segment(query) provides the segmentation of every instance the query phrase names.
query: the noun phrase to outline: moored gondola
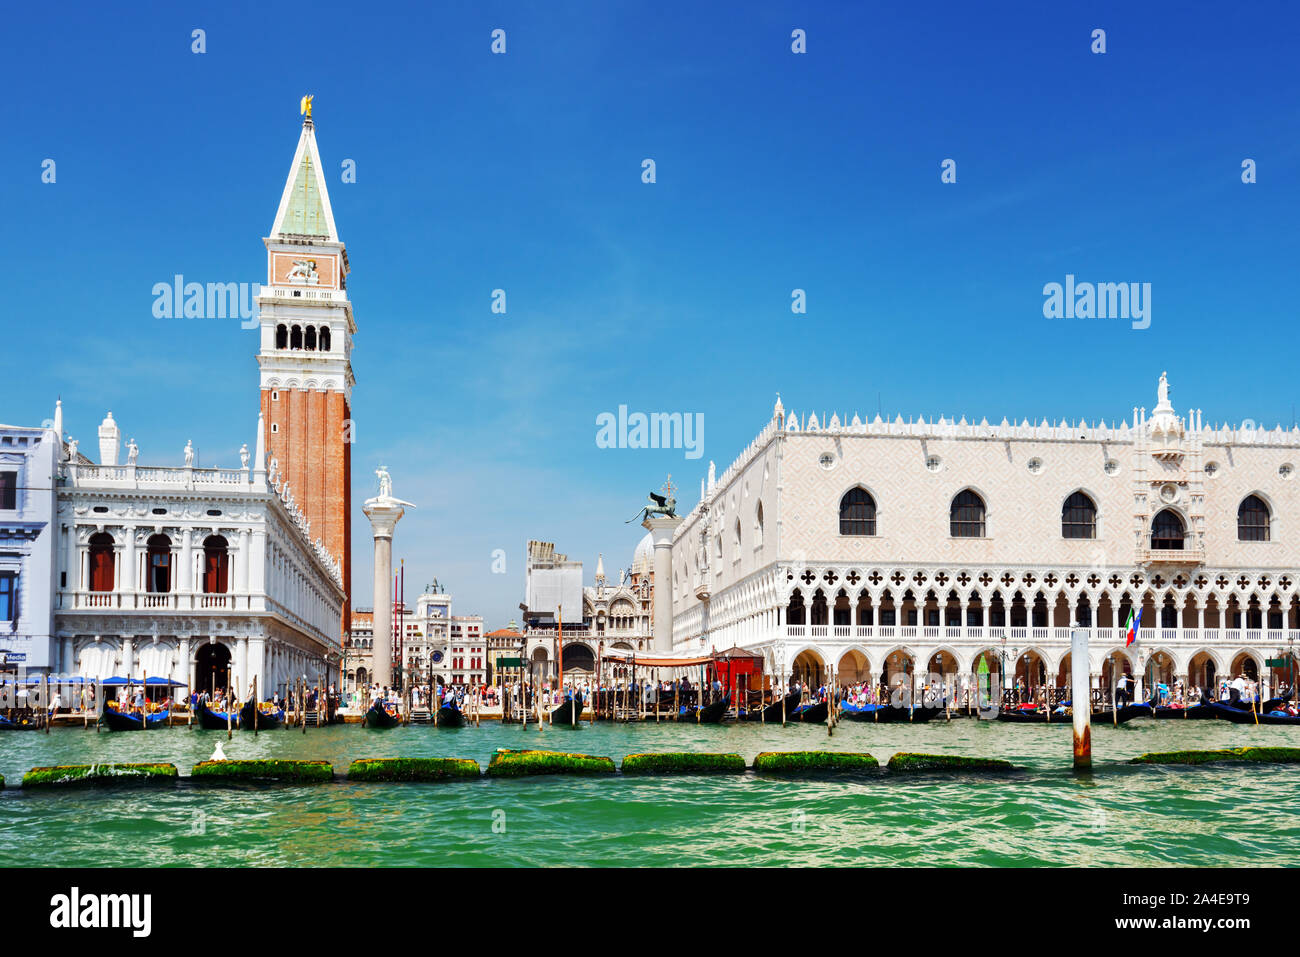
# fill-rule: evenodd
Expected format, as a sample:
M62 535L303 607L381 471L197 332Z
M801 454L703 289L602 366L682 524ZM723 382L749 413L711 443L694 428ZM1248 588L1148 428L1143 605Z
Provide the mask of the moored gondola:
M866 721L873 722L877 720L879 712L883 710L885 706L874 704L855 705L850 703L843 703L840 712L842 717L856 721Z
M1215 716L1212 709L1202 702L1186 707L1157 707L1153 709L1153 717L1158 720L1200 720L1213 719Z
M400 723L400 715L397 711L397 704L376 699L367 711L363 720L363 724L368 727L381 729L394 727Z
M762 709L756 709L745 713L743 720L748 721L772 723L772 722L781 723L783 715L783 701L779 699ZM800 694L789 694L784 700L784 716L787 721L792 719L793 714L799 703Z
M26 711L13 718L0 715L0 731L7 730L23 731L28 730L40 730L43 726L42 716L35 712Z
M197 705L198 724L201 729L218 730L236 729L240 727L240 715L234 712L229 715L230 720L228 725L226 712L213 709L204 701L199 701Z
M808 704L796 709L796 719L808 723L823 723L827 720L829 708L827 701L823 701L813 704Z
M583 707L580 698L571 698L566 700L550 712L550 720L552 724L570 726L577 723L580 719Z
M876 722L895 723L922 723L930 720L943 712L943 709L934 707L919 707L909 708L901 706L884 706L876 713L875 718Z
M1216 718L1240 724L1300 725L1300 717L1272 711L1255 712L1248 708L1235 707L1225 702L1216 702L1212 701L1205 704ZM1266 707L1282 699L1274 699L1265 703Z
M728 695L717 701L701 708L691 707L681 707L678 716L678 721L706 724L721 723L730 705L730 696Z
M1060 724L1064 726L1070 725L1072 721L1070 716L1056 713L1049 715L1043 710L1012 709L1000 711L997 715L997 720L1005 723L1028 724Z
M239 726L245 730L271 730L283 727L285 720L285 713L283 709L275 709L269 710L250 699L244 704L239 713ZM256 725L253 711L257 708Z
M439 707L437 714L437 723L439 727L457 728L464 726L464 717L458 706L454 697L448 697L444 703Z
M142 719L139 713L118 711L113 702L106 700L101 718L104 725L111 731L138 731L142 729ZM165 724L169 716L169 711L161 711L149 714L143 720L144 729L159 727Z

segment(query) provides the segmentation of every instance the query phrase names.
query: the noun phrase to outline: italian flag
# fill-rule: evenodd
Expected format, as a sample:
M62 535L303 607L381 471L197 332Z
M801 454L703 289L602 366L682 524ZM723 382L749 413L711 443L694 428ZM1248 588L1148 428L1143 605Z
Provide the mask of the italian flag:
M1136 641L1140 624L1142 610L1140 607L1136 610L1136 614L1131 610L1127 624L1126 647L1130 646Z

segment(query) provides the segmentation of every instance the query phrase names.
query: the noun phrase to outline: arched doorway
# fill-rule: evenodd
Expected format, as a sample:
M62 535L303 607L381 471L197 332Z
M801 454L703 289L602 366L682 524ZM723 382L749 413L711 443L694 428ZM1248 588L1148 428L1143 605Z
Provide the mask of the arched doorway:
M1230 670L1233 675L1241 675L1248 680L1254 681L1258 680L1259 666L1255 657L1249 652L1240 652L1233 660Z
M195 655L195 692L207 690L211 694L213 690L227 687L228 670L231 666L231 651L221 642L209 642L199 646Z
M362 667L358 667L356 670L355 679L355 687L359 689L367 686L369 679L369 675L366 668Z
M1217 669L1213 655L1208 651L1200 651L1193 656L1188 667L1188 681L1191 688L1199 688L1204 690L1209 696L1217 698L1217 682L1218 676Z
M791 677L799 681L808 689L815 690L822 685L825 678L825 663L817 653L811 650L804 650L796 657L791 670Z
M561 663L565 672L595 672L595 656L591 649L584 644L577 643L563 645L561 656Z
M885 658L881 674L882 683L888 688L903 687L910 688L915 669L915 660L913 655L902 648L890 652Z
M850 650L843 655L836 666L836 679L838 685L855 685L861 682L870 680L870 671L868 659L860 650Z
M1022 694L1025 700L1033 700L1038 690L1047 684L1047 671L1044 658L1036 651L1031 649L1023 652L1017 657L1015 669L1016 687Z

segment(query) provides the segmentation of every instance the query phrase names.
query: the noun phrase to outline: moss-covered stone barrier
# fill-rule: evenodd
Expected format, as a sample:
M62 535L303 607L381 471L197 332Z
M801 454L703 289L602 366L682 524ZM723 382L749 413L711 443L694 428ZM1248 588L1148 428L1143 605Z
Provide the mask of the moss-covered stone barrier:
M1230 762L1300 763L1300 748L1253 747L1199 751L1185 751L1146 753L1132 759L1131 764L1184 765L1199 765L1211 763Z
M1001 772L1015 770L1014 766L1009 762L1001 759L915 753L896 753L889 761L887 766L890 771L897 772L967 771L988 772Z
M457 758L399 758L395 759L359 759L352 762L347 771L347 779L353 781L392 782L430 782L479 777L481 773L477 761Z
M616 768L612 758L571 753L537 750L502 750L494 754L487 768L487 775L497 777L515 777L531 775L564 774L575 774L580 775L614 773Z
M0 789L3 789L5 785L5 780L3 774L0 774Z
M22 788L30 788L125 784L172 784L179 777L175 765L167 763L135 763L131 764L112 764L76 765L33 768L22 777Z
M800 751L785 752L763 752L757 755L754 762L754 770L759 773L772 774L792 774L838 772L861 772L878 770L880 764L875 757L864 752Z
M320 783L332 780L334 773L332 765L325 761L293 760L229 760L225 761L204 761L192 766L191 777L192 781L217 783L273 781L294 784Z
M621 768L623 774L690 774L713 773L744 773L747 768L744 758L739 753L715 753L671 752L667 753L647 753L631 754L624 757Z

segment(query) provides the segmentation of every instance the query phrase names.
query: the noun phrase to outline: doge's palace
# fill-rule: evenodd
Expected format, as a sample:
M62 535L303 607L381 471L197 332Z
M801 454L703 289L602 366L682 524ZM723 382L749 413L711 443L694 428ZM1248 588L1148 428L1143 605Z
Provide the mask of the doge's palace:
M1090 629L1090 669L1099 685L1121 671L1149 680L1187 679L1203 687L1228 674L1262 675L1268 659L1287 655L1300 632L1300 530L1289 523L1300 511L1295 469L1300 460L1300 430L1209 427L1198 408L1178 416L1162 373L1153 411L1134 407L1131 420L1122 423L886 420L787 414L779 397L769 422L730 467L710 483L673 538L673 647L683 651L737 644L760 650L772 673L893 682L905 674L989 672L1023 679L1029 686L1067 686L1071 625ZM1141 608L1139 641L1125 648L1125 622Z

